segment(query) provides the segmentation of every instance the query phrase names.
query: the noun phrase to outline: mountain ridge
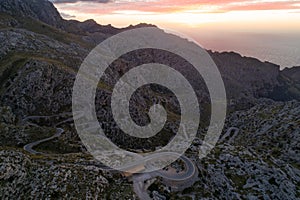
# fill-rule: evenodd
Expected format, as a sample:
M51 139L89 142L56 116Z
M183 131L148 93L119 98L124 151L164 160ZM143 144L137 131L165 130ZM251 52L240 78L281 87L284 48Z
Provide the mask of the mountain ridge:
M16 91L13 92L11 84L16 84L22 80L23 83L13 90L21 91L30 86L22 85L28 82L33 82L23 77L14 78L17 69L12 70L14 63L22 64L24 60L31 60L18 67L19 70L36 62L42 66L53 65L62 68L67 71L59 73L67 73L59 77L69 77L68 84L71 87L74 80L74 75L69 75L69 71L75 74L84 58L92 48L107 38L122 31L138 27L154 26L147 24L142 24L121 29L115 28L109 25L105 26L99 25L93 20L88 20L83 22L79 22L75 20L64 20L59 14L57 10L52 3L45 0L40 1L30 0L0 0L1 4L0 9L0 39L3 45L0 49L0 55L3 65L0 75L0 79L2 83L0 90L1 94L2 103L11 105L16 110L26 115L35 113L34 109L29 112L30 107L35 108L34 102L41 102L40 109L49 112L57 112L60 108L59 104L65 105L70 104L71 88L67 88L68 100L60 97L62 102L56 102L54 106L50 103L44 103L44 97L49 96L47 102L53 102L58 96L54 93L51 100L50 92L42 87L48 88L43 81L38 84L41 88L37 95L33 85L31 89L28 88L29 95L21 93L18 100L14 103L9 103L8 99L14 98ZM262 62L255 58L244 57L237 53L229 52L216 52L208 51L218 67L223 78L229 101L233 107L245 108L255 104L257 98L263 97L278 100L285 100L300 99L300 87L297 83L297 77L290 75L295 73L288 73L280 71L278 65L267 62ZM199 95L205 87L200 83L195 82ZM157 62L165 62L168 56L162 54ZM60 82L58 78L47 75L49 80ZM190 80L194 79L192 71L186 71ZM27 99L29 106L19 102L21 98ZM54 14L52 18L50 17L46 20L41 21L42 17ZM204 101L209 101L207 95L200 95ZM28 100L34 96L41 100ZM156 59L150 54L147 59L152 59ZM49 7L42 9L38 7L45 5ZM15 9L21 9L21 12L15 12ZM284 91L284 98L281 98L282 91ZM20 110L20 105L21 105L26 106ZM295 68L294 71L299 71L300 68ZM49 69L45 68L43 74ZM59 72L51 72L56 75ZM129 61L134 58L128 57ZM36 13L36 8L40 9ZM59 24L50 25L57 22ZM178 60L178 65L182 62ZM9 89L5 85L10 85Z
M29 17L66 32L69 33L83 36L88 37L86 40L94 45L96 45L104 39L105 39L102 34L107 34L110 36L118 33L121 31L141 27L155 27L154 25L142 23L138 24L134 26L131 25L127 27L121 28L116 28L110 25L101 25L96 22L92 19L89 19L82 22L75 20L69 20L63 19L53 3L47 0L0 0L0 12L8 14L12 16L21 17Z

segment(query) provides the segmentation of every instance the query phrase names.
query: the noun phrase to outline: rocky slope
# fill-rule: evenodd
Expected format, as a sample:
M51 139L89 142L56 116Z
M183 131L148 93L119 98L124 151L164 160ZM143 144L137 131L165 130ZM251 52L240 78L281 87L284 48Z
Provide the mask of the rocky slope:
M285 103L276 103L266 102L252 108L245 112L235 112L228 120L227 126L231 126L238 127L240 130L237 136L229 143L220 144L215 150L214 156L210 157L201 162L208 167L203 171L214 176L213 180L206 180L209 183L201 186L210 187L215 184L218 185L219 193L226 198L241 198L250 199L254 198L271 199L295 199L299 198L299 183L300 173L299 168L300 161L298 156L299 152L300 132L299 128L300 122L298 117L300 113L300 104L296 101ZM225 188L220 189L224 183ZM217 190L214 191L218 194Z
M285 103L279 103L268 100L262 102L258 105L246 111L238 111L231 114L227 120L225 130L231 127L237 127L239 132L231 135L223 141L221 140L211 153L205 158L197 162L199 171L199 179L192 187L188 188L181 192L170 193L166 187L160 182L155 183L155 187L152 187L152 191L158 191L161 195L175 199L179 197L192 197L196 199L300 199L300 167L299 152L300 132L299 128L300 122L299 118L300 110L300 105L298 101L293 101ZM187 152L192 157L196 157L194 149ZM191 148L193 149L197 148L198 144L194 144Z
M131 188L127 180L122 178L119 174L113 173L107 170L103 170L103 166L91 158L91 156L81 151L70 151L71 139L63 137L58 140L50 142L51 148L42 145L36 150L50 154L38 155L29 154L21 148L26 144L52 136L55 132L54 128L40 126L28 123L17 123L15 116L9 107L0 107L0 166L0 199L34 199L38 198L43 199L53 198L76 199L113 199L121 197L135 199L136 197ZM66 127L63 128L68 131Z
M122 198L127 199L137 199L130 186L127 180L123 179L120 175L113 175L96 166L81 155L73 155L54 157L29 156L18 150L13 149L7 150L0 149L0 159L1 163L0 170L0 195L1 199L55 199L59 198L68 199L118 199ZM84 162L81 160L87 160Z

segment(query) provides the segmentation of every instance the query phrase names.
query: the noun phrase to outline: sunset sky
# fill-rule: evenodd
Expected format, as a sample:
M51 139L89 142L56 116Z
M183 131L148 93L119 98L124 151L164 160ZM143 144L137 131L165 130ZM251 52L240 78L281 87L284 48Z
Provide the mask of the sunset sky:
M217 0L213 1L207 0L110 0L52 0L52 1L64 17L70 19L76 19L82 21L88 19L93 19L101 24L112 24L113 26L122 27L143 22L157 25L162 28L175 30L194 38L202 45L206 48L217 50L235 50L245 55L256 56L260 58L273 61L269 56L261 57L262 52L253 51L253 43L261 44L262 42L269 46L278 43L283 45L285 50L278 54L284 54L289 51L300 54L300 22L300 1L268 0ZM300 57L294 55L292 65L300 64ZM292 60L286 58L289 53L281 59ZM274 58L279 57L273 53ZM292 46L287 50L288 45ZM276 47L272 47L274 51Z

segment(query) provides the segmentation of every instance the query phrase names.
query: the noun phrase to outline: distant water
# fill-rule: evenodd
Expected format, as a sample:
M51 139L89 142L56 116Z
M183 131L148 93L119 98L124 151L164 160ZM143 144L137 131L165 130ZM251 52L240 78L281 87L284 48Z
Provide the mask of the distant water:
M268 34L246 33L236 33L230 34L197 34L195 38L204 48L217 51L234 51L242 55L257 58L262 61L268 61L280 65L281 70L282 69L287 67L300 66L300 34Z

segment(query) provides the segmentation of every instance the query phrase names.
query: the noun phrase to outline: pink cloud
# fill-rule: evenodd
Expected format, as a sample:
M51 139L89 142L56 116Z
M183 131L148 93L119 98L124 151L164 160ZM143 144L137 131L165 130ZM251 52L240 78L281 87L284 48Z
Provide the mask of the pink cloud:
M147 0L141 1L128 1L121 0L113 2L105 3L106 4L89 1L79 1L73 4L68 4L60 3L56 5L65 10L70 10L83 13L94 14L100 15L117 13L117 11L128 10L134 10L143 12L154 13L163 13L182 12L197 9L201 12L201 8L211 8L210 12L224 12L235 11L258 10L289 10L300 9L300 1L276 1L278 0L271 1L261 0L263 1L245 0L217 0L213 1L209 0L176 0L178 1L170 0L155 0L151 1ZM209 12L209 9L202 11L205 12Z

